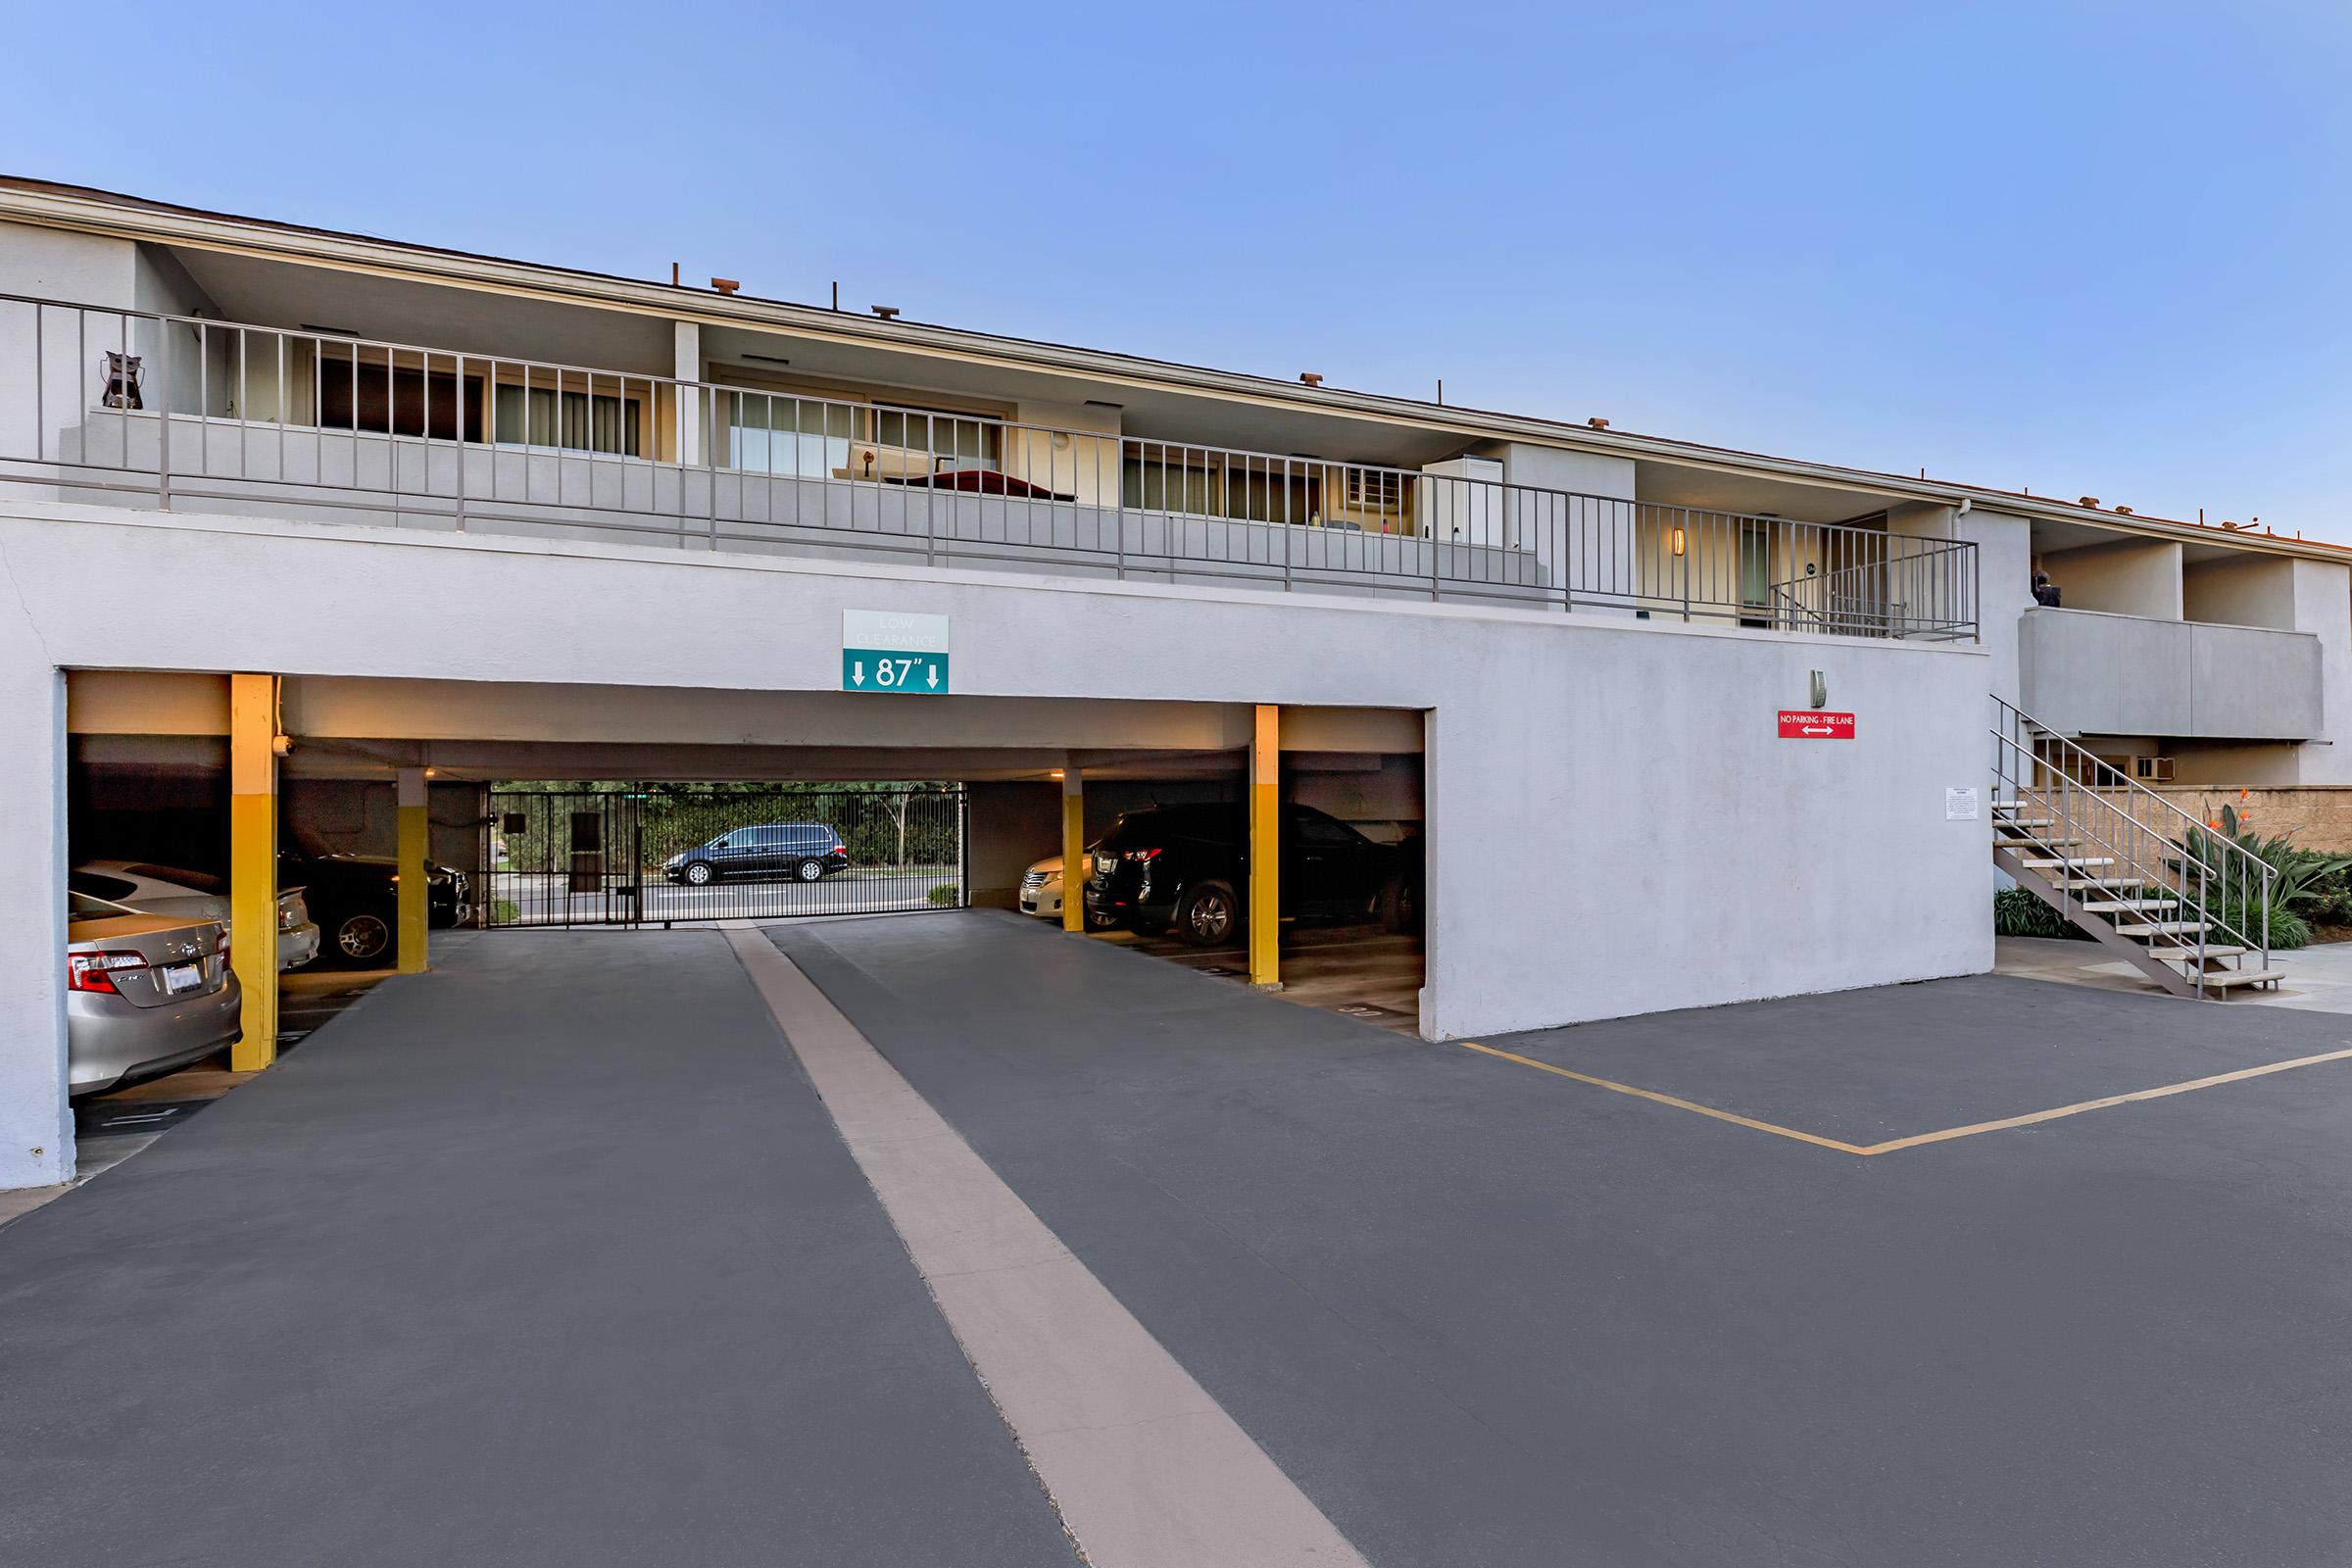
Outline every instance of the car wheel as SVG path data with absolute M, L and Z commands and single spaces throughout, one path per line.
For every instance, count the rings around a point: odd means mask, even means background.
M 1382 925 L 1390 934 L 1419 935 L 1422 919 L 1417 891 L 1411 878 L 1399 875 L 1390 879 L 1383 887 L 1379 906 Z
M 391 927 L 385 919 L 374 913 L 361 912 L 345 916 L 336 927 L 335 940 L 338 953 L 348 961 L 367 962 L 381 957 L 391 946 Z
M 1240 908 L 1237 895 L 1230 885 L 1217 881 L 1207 881 L 1189 889 L 1175 909 L 1174 928 L 1180 938 L 1191 945 L 1205 947 L 1218 945 L 1230 940 L 1240 925 Z
M 1114 929 L 1119 923 L 1118 915 L 1090 908 L 1085 911 L 1084 922 L 1087 929 L 1097 931 Z
M 813 860 L 804 860 L 795 868 L 795 874 L 803 883 L 813 883 L 819 881 L 824 874 L 824 867 L 821 861 Z
M 696 861 L 688 864 L 683 871 L 683 879 L 689 886 L 700 887 L 709 885 L 714 878 L 714 871 L 709 863 Z

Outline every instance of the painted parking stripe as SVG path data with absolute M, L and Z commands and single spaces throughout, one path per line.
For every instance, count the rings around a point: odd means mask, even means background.
M 1098 1568 L 1196 1568 L 1202 1564 L 1247 1564 L 1253 1568 L 1365 1568 L 1363 1559 L 1304 1494 L 772 942 L 755 930 L 731 929 L 725 936 L 775 1017 L 973 1366 L 1087 1559 Z
M 2004 1118 L 1889 1140 L 1866 1147 L 1760 1120 L 1655 1091 L 1579 1072 L 1538 1059 L 1468 1041 L 1456 1041 L 1464 1049 L 1592 1086 L 1843 1153 L 1867 1157 L 2016 1128 L 2330 1062 L 2352 1059 L 2352 1047 Z

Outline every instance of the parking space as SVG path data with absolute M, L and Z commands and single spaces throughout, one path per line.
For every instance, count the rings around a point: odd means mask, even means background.
M 2310 1371 L 2352 1308 L 2342 1258 L 2352 1241 L 2352 1061 L 2312 1066 L 1866 1159 L 1248 993 L 1101 943 L 1040 941 L 998 916 L 779 928 L 772 938 L 1376 1564 L 2066 1561 L 2070 1564 L 2338 1563 L 2352 1541 L 2339 1456 L 2352 1445 L 2352 1397 Z M 2309 1055 L 2345 1043 L 2325 1022 L 1984 978 L 1678 1014 L 1497 1042 L 1515 1053 L 1857 1140 L 1901 1135 Z
M 1425 967 L 1422 938 L 1389 933 L 1361 925 L 1309 926 L 1285 929 L 1279 949 L 1284 1001 L 1321 1008 L 1411 1035 L 1417 1027 L 1417 1001 Z M 1199 947 L 1166 932 L 1112 931 L 1096 933 L 1095 938 L 1241 986 L 1248 983 L 1248 952 L 1240 942 Z

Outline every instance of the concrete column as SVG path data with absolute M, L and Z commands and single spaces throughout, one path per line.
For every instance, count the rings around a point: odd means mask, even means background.
M 1062 785 L 1062 840 L 1063 887 L 1062 921 L 1064 932 L 1081 933 L 1085 930 L 1084 891 L 1087 880 L 1082 771 L 1073 761 L 1064 766 Z
M 242 1036 L 230 1054 L 234 1071 L 255 1071 L 272 1064 L 277 1027 L 277 892 L 278 888 L 277 707 L 277 678 L 264 674 L 239 673 L 230 675 L 230 836 L 231 963 L 243 992 Z
M 426 865 L 429 831 L 425 775 L 422 767 L 402 767 L 396 772 L 397 972 L 421 973 L 426 969 L 429 910 Z
M 1280 708 L 1274 705 L 1257 705 L 1254 710 L 1250 763 L 1250 873 L 1246 896 L 1248 908 L 1250 978 L 1252 988 L 1269 991 L 1282 989 L 1279 972 L 1280 900 L 1280 805 L 1279 796 Z
M 703 443 L 704 395 L 697 388 L 685 387 L 679 390 L 677 416 L 677 462 L 686 465 L 699 465 L 706 461 Z M 674 375 L 681 381 L 701 381 L 703 372 L 699 322 L 679 321 L 673 323 L 675 346 Z
M 7 832 L 0 834 L 0 1189 L 54 1185 L 73 1177 L 72 1122 L 67 1107 L 67 1053 L 63 986 L 67 857 L 65 675 L 47 662 L 27 617 L 12 603 L 0 616 L 0 802 L 6 802 Z

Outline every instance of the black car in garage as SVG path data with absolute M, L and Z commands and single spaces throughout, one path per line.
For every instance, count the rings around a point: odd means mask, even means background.
M 1249 843 L 1247 812 L 1234 805 L 1153 807 L 1123 813 L 1093 856 L 1084 893 L 1090 916 L 1146 930 L 1171 928 L 1184 940 L 1206 947 L 1233 939 L 1244 924 Z M 1286 918 L 1346 920 L 1383 917 L 1394 931 L 1408 929 L 1419 908 L 1419 842 L 1395 847 L 1377 843 L 1348 824 L 1308 806 L 1286 804 L 1280 821 L 1282 913 Z
M 387 963 L 394 957 L 397 909 L 397 862 L 394 858 L 315 852 L 286 847 L 279 855 L 280 886 L 303 888 L 305 901 L 321 933 L 321 957 L 362 967 Z M 472 916 L 469 879 L 464 871 L 427 861 L 427 925 L 441 929 L 466 923 Z

